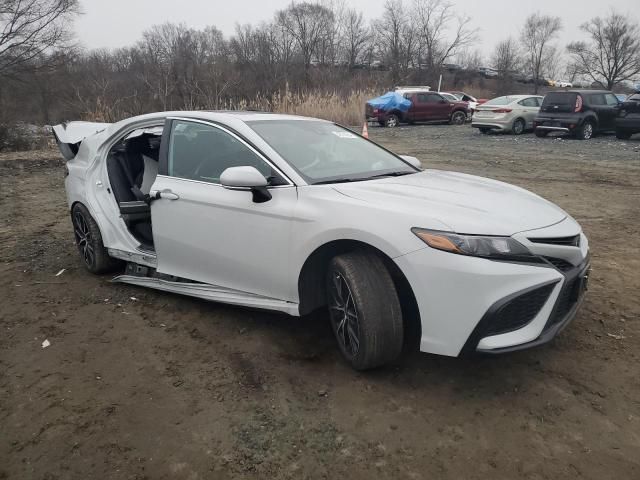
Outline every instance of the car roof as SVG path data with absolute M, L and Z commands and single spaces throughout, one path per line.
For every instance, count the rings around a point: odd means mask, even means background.
M 589 94 L 608 93 L 612 93 L 611 91 L 605 90 L 582 89 L 581 89 L 571 89 L 567 90 L 551 92 L 547 92 L 550 93 L 570 93 Z

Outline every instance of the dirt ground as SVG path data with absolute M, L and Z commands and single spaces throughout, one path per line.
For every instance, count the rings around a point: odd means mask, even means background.
M 63 164 L 54 151 L 0 155 L 0 479 L 198 479 L 221 478 L 564 479 L 640 479 L 640 137 L 626 142 L 603 136 L 587 142 L 531 136 L 481 135 L 470 127 L 418 126 L 393 129 L 370 128 L 371 138 L 398 152 L 418 156 L 426 166 L 484 175 L 526 187 L 559 204 L 581 223 L 592 244 L 593 266 L 590 292 L 576 320 L 549 346 L 497 358 L 455 359 L 410 352 L 391 367 L 367 373 L 355 373 L 341 360 L 324 314 L 301 319 L 226 306 L 130 286 L 111 284 L 108 276 L 93 276 L 84 270 L 74 246 L 63 188 Z

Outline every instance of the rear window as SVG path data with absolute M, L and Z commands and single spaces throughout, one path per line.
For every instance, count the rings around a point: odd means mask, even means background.
M 569 106 L 573 107 L 576 103 L 576 98 L 577 94 L 570 92 L 549 92 L 545 97 L 543 101 L 543 106 L 552 105 L 565 106 Z
M 516 98 L 509 96 L 504 96 L 502 97 L 498 97 L 490 100 L 483 105 L 506 105 L 512 103 Z

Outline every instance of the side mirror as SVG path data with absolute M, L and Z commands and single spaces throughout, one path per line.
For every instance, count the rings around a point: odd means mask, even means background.
M 262 203 L 269 200 L 273 197 L 267 188 L 268 182 L 265 178 L 255 167 L 249 166 L 240 166 L 238 167 L 229 167 L 223 171 L 220 177 L 220 182 L 223 187 L 234 190 L 250 190 L 253 194 L 253 201 L 256 203 Z
M 422 170 L 422 165 L 420 160 L 415 157 L 406 155 L 400 155 L 400 159 L 401 158 L 411 165 L 418 169 Z

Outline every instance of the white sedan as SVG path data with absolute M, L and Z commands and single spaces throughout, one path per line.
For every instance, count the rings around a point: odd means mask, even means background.
M 577 222 L 559 207 L 523 189 L 493 180 L 459 173 L 421 169 L 418 159 L 397 155 L 334 123 L 315 119 L 265 113 L 197 111 L 148 114 L 112 124 L 74 122 L 54 127 L 54 133 L 67 164 L 66 191 L 76 242 L 86 268 L 93 273 L 117 271 L 116 281 L 222 302 L 301 315 L 326 308 L 343 357 L 356 369 L 366 369 L 390 362 L 415 341 L 422 351 L 452 356 L 475 352 L 500 353 L 539 345 L 551 339 L 572 320 L 583 297 L 589 270 L 588 241 Z

